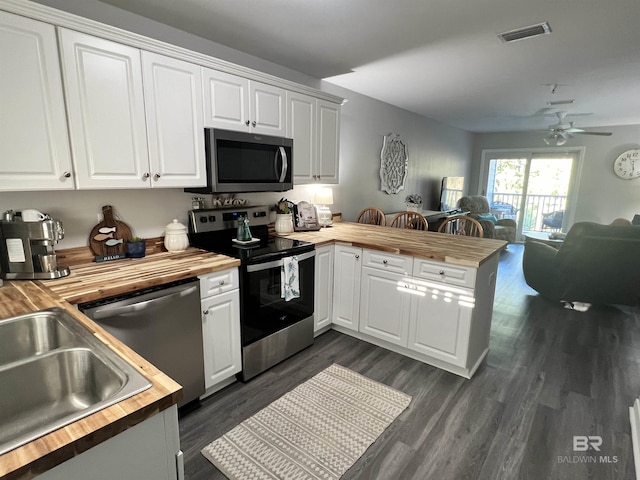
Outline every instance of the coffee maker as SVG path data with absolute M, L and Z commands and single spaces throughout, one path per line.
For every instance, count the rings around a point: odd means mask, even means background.
M 8 211 L 0 222 L 0 277 L 8 280 L 21 279 L 52 279 L 64 277 L 70 274 L 69 267 L 58 267 L 54 247 L 64 236 L 63 224 L 58 220 L 46 216 L 44 220 L 24 222 L 21 217 L 11 215 Z

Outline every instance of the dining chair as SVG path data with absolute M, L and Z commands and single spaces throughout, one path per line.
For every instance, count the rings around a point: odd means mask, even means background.
M 471 217 L 464 215 L 455 216 L 449 217 L 442 222 L 438 229 L 438 232 L 443 233 L 458 235 L 473 236 L 483 238 L 484 235 L 483 228 L 479 221 Z
M 419 230 L 428 230 L 428 223 L 425 217 L 421 214 L 417 212 L 411 211 L 404 211 L 400 212 L 393 217 L 390 224 L 391 227 L 408 229 Z
M 358 215 L 356 222 L 359 223 L 384 226 L 386 225 L 386 220 L 384 212 L 380 209 L 375 207 L 369 207 L 362 210 Z

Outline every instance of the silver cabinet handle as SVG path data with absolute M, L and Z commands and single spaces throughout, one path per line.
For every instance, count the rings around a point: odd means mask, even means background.
M 208 315 L 209 314 L 209 310 L 207 309 L 208 310 L 204 310 L 203 313 L 204 315 Z
M 440 275 L 444 275 L 446 273 L 442 270 L 440 270 L 439 273 Z
M 69 178 L 71 177 L 71 173 L 69 171 L 65 171 L 63 174 L 64 179 L 65 178 Z
M 254 126 L 254 128 L 257 124 L 257 122 L 256 121 L 252 121 L 252 126 Z
M 388 264 L 388 260 L 384 259 L 386 260 L 383 260 L 383 264 L 387 265 Z
M 356 259 L 359 259 L 360 256 L 357 254 L 355 256 Z
M 219 286 L 220 284 L 221 286 L 225 284 L 225 281 L 224 280 L 220 280 L 219 282 Z
M 250 125 L 250 121 L 248 120 L 245 121 L 246 126 L 249 126 Z
M 143 179 L 145 180 L 149 178 L 150 177 L 150 173 L 149 172 L 145 172 L 142 176 Z
M 156 173 L 154 176 L 154 178 L 156 181 L 161 178 L 161 174 L 160 173 Z

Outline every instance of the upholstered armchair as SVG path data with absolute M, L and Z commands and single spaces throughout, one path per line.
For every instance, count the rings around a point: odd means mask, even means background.
M 484 238 L 491 238 L 503 240 L 511 243 L 515 243 L 517 225 L 516 221 L 512 219 L 497 219 L 491 213 L 488 199 L 484 196 L 476 195 L 474 196 L 466 196 L 461 198 L 458 203 L 458 208 L 464 212 L 468 211 L 470 216 L 479 221 L 483 228 L 484 234 Z
M 628 221 L 605 225 L 589 222 L 579 222 L 573 225 L 559 249 L 537 241 L 526 241 L 523 257 L 523 272 L 527 284 L 544 296 L 552 300 L 562 300 L 570 302 L 585 302 L 595 304 L 609 304 L 640 305 L 640 226 L 631 226 Z

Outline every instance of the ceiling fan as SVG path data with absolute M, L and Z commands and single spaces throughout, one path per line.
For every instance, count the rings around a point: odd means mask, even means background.
M 556 146 L 564 145 L 569 138 L 572 138 L 576 135 L 588 135 L 611 136 L 612 132 L 602 132 L 586 131 L 582 129 L 574 127 L 574 122 L 564 123 L 565 118 L 569 113 L 565 111 L 558 111 L 560 112 L 555 112 L 558 118 L 558 123 L 548 126 L 547 134 L 543 139 L 547 145 Z

